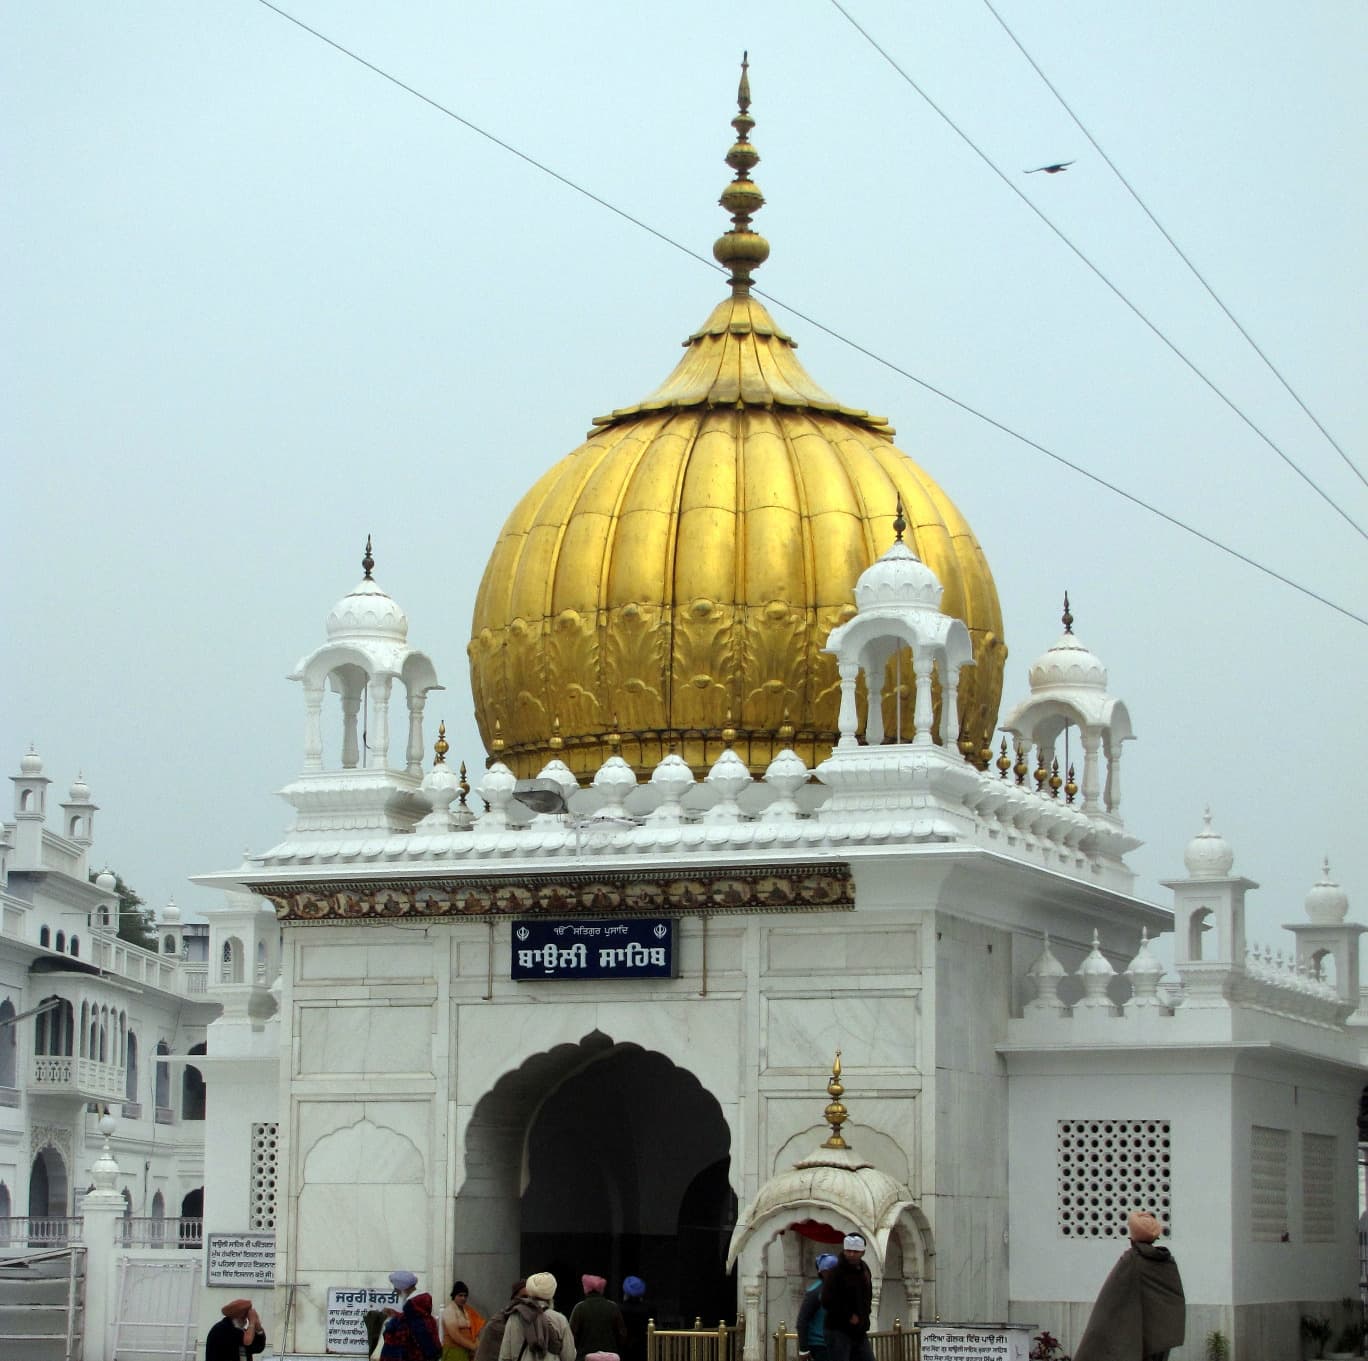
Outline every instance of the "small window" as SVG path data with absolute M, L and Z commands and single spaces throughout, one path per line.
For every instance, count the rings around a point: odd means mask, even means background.
M 51 942 L 51 934 L 47 925 L 40 928 L 39 939 L 40 946 L 44 948 L 50 948 Z
M 55 948 L 57 952 L 65 952 L 66 944 L 65 932 L 58 930 L 56 937 Z
M 80 949 L 80 944 L 78 936 L 73 935 L 70 944 L 70 953 L 72 957 L 79 957 Z
M 168 933 L 163 940 L 163 953 L 170 956 L 176 952 L 176 948 L 174 936 Z

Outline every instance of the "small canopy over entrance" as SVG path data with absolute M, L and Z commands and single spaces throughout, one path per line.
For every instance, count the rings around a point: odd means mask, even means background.
M 619 1298 L 623 1279 L 630 1274 L 645 1280 L 650 1311 L 657 1321 L 732 1320 L 736 1312 L 735 1288 L 725 1258 L 738 1204 L 730 1184 L 730 1131 L 716 1098 L 691 1074 L 660 1054 L 614 1041 L 599 1031 L 532 1057 L 502 1078 L 475 1106 L 466 1137 L 466 1179 L 455 1201 L 455 1272 L 472 1285 L 474 1296 L 498 1308 L 512 1281 L 532 1271 L 550 1270 L 559 1282 L 555 1307 L 567 1312 L 579 1300 L 582 1273 L 606 1276 L 609 1295 Z
M 895 1282 L 904 1302 L 898 1312 L 905 1323 L 914 1323 L 933 1309 L 934 1253 L 930 1228 L 907 1187 L 857 1154 L 841 1135 L 849 1114 L 842 1101 L 841 1054 L 837 1051 L 827 1089 L 830 1099 L 823 1112 L 831 1134 L 813 1153 L 766 1181 L 738 1221 L 726 1260 L 729 1267 L 739 1264 L 746 1303 L 746 1358 L 759 1358 L 759 1341 L 778 1318 L 793 1320 L 804 1289 L 815 1277 L 813 1258 L 821 1251 L 837 1251 L 846 1233 L 856 1232 L 866 1240 L 866 1261 L 873 1279 L 873 1317 L 878 1327 L 881 1299 L 888 1284 Z M 780 1280 L 766 1266 L 765 1249 L 782 1235 L 785 1242 Z

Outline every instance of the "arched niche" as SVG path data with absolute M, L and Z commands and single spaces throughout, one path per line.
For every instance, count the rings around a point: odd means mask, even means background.
M 619 1283 L 628 1274 L 647 1279 L 656 1316 L 731 1321 L 736 1313 L 735 1285 L 725 1266 L 726 1246 L 736 1214 L 736 1198 L 731 1183 L 731 1132 L 720 1105 L 694 1074 L 660 1053 L 595 1032 L 535 1055 L 501 1077 L 476 1103 L 465 1131 L 464 1182 L 455 1199 L 455 1240 L 463 1277 L 488 1298 L 500 1298 L 525 1264 L 535 1261 L 563 1281 L 556 1307 L 573 1307 L 579 1275 L 588 1270 Z

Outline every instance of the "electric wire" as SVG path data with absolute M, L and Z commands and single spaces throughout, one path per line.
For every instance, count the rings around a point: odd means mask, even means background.
M 1216 538 L 1104 478 L 927 381 L 771 293 L 753 287 L 753 291 L 818 330 L 960 410 L 1167 523 L 1354 622 L 1368 628 L 1368 616 L 1361 615 Z M 572 190 L 711 270 L 719 271 L 715 262 L 643 221 L 505 141 L 267 0 L 256 2 L 353 61 Z
M 990 0 L 984 0 L 985 5 L 1012 42 L 1145 215 L 1212 299 L 1273 375 L 1363 484 L 1368 487 L 1368 478 L 1310 408 L 1271 359 L 1232 312 L 1198 268 L 1155 215 L 1023 44 Z
M 849 12 L 839 0 L 830 0 L 831 4 L 895 71 L 1002 182 L 1173 354 L 1338 515 L 1362 537 L 1368 540 L 1368 532 L 1342 507 L 1267 434 L 1173 341 L 1003 172 L 973 140 L 921 87 L 893 57 Z

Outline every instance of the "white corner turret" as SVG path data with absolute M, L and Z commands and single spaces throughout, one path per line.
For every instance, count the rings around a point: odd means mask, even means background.
M 1346 920 L 1349 907 L 1348 895 L 1332 877 L 1328 857 L 1323 861 L 1321 875 L 1305 897 L 1306 920 L 1286 926 L 1296 939 L 1295 964 L 1319 982 L 1330 984 L 1344 1002 L 1358 1004 L 1360 991 L 1360 937 L 1368 926 Z
M 1101 660 L 1072 633 L 1074 619 L 1066 592 L 1063 613 L 1064 634 L 1029 668 L 1030 696 L 1013 707 L 1000 724 L 1002 729 L 1039 750 L 1039 766 L 1049 771 L 1053 767 L 1057 745 L 1070 727 L 1076 727 L 1083 750 L 1082 812 L 1120 824 L 1122 743 L 1135 738 L 1127 706 L 1107 692 L 1108 673 Z M 1063 773 L 1073 782 L 1072 760 L 1066 756 Z M 1107 765 L 1104 784 L 1101 761 L 1104 756 Z

